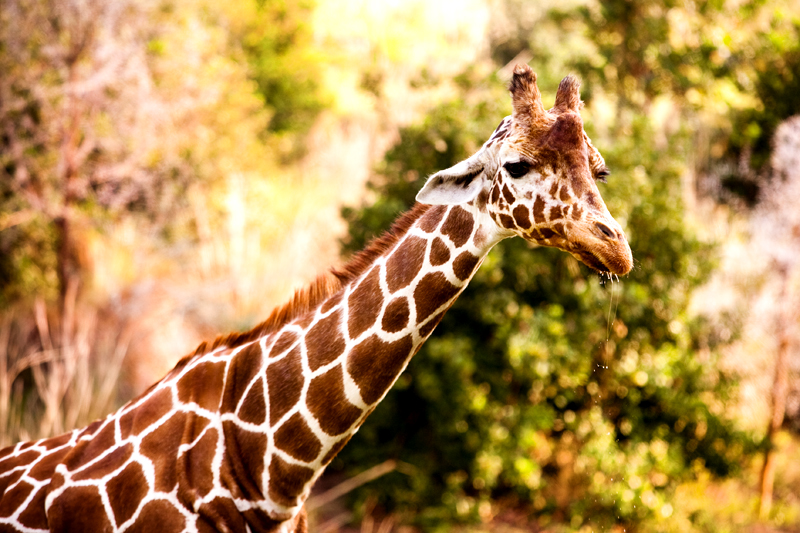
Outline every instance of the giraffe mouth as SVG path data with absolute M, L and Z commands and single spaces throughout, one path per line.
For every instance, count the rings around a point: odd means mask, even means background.
M 626 241 L 623 241 L 615 246 L 604 246 L 599 250 L 594 250 L 584 245 L 579 244 L 569 251 L 574 257 L 582 262 L 586 265 L 599 273 L 606 274 L 625 275 L 632 269 L 632 255 L 629 247 Z
M 584 249 L 580 249 L 582 250 L 571 252 L 574 257 L 589 267 L 601 273 L 612 273 L 611 269 L 607 267 L 601 259 L 594 254 Z

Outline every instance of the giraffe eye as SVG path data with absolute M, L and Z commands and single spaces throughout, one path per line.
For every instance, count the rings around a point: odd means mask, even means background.
M 600 169 L 596 174 L 596 180 L 603 183 L 607 183 L 607 178 L 610 174 L 610 172 L 606 169 Z
M 504 167 L 509 174 L 513 178 L 521 178 L 529 172 L 531 168 L 531 164 L 525 161 L 519 161 L 517 162 L 508 162 L 504 164 Z

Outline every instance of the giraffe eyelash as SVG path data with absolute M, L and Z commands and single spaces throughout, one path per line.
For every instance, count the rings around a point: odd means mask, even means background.
M 601 169 L 596 173 L 595 177 L 596 181 L 598 181 L 602 183 L 607 183 L 607 179 L 610 174 L 608 170 L 604 168 L 605 169 Z

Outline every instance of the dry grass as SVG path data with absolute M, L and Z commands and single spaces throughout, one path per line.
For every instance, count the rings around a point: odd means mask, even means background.
M 60 309 L 48 309 L 43 300 L 36 299 L 32 308 L 6 311 L 0 319 L 0 448 L 18 441 L 53 436 L 83 425 L 113 410 L 117 402 L 116 389 L 124 357 L 131 339 L 130 330 L 115 331 L 101 328 L 101 311 L 90 304 L 78 303 L 77 285 L 71 285 Z

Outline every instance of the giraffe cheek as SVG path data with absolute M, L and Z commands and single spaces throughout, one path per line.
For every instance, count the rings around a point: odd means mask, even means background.
M 513 209 L 513 215 L 517 226 L 524 231 L 529 230 L 531 226 L 530 215 L 529 209 L 523 205 L 519 205 Z
M 533 210 L 534 220 L 536 224 L 542 224 L 546 222 L 544 211 L 545 209 L 545 201 L 538 195 L 534 203 Z
M 503 195 L 506 201 L 509 205 L 513 205 L 515 201 L 515 199 L 509 188 L 507 184 L 504 184 L 503 189 Z
M 500 185 L 496 184 L 492 187 L 490 199 L 492 204 L 497 204 L 499 199 L 499 186 Z
M 551 222 L 558 219 L 563 218 L 563 211 L 561 206 L 554 206 L 550 208 L 549 217 Z

